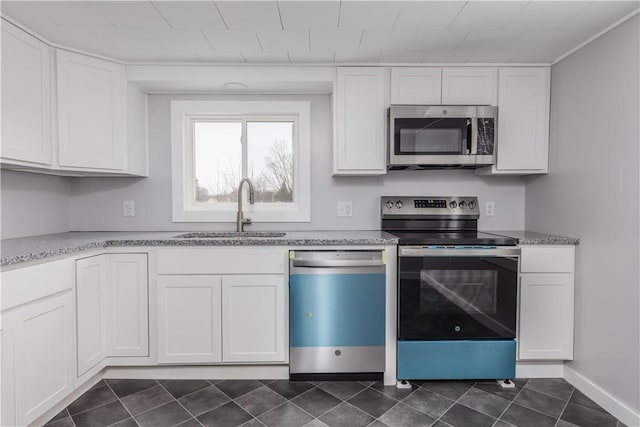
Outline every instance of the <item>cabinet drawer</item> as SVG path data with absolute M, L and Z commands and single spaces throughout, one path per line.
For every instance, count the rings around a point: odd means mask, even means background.
M 3 272 L 1 276 L 2 286 L 2 297 L 1 310 L 5 310 L 23 304 L 72 288 L 73 284 L 73 266 L 74 262 L 71 258 Z
M 552 247 L 548 246 L 523 246 L 521 254 L 521 273 L 572 273 L 574 270 L 574 254 L 575 248 L 571 246 Z
M 158 274 L 250 274 L 254 273 L 267 274 L 283 274 L 285 270 L 285 263 L 288 251 L 286 247 L 217 247 L 215 248 L 182 248 L 162 249 L 158 250 Z

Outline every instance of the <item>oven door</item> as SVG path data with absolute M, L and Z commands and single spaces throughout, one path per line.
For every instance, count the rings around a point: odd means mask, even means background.
M 398 340 L 513 339 L 516 335 L 516 321 L 519 247 L 479 247 L 469 248 L 447 247 L 401 247 L 399 251 L 398 280 L 399 304 Z

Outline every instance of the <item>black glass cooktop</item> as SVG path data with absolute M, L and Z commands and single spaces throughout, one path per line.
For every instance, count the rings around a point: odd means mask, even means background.
M 399 245 L 421 245 L 470 246 L 478 245 L 489 246 L 513 246 L 518 243 L 517 239 L 498 235 L 474 231 L 454 232 L 414 231 L 394 231 L 386 230 L 399 238 Z

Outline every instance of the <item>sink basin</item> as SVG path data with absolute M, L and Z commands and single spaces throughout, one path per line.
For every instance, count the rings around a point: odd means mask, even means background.
M 273 238 L 282 237 L 287 234 L 283 232 L 251 231 L 239 232 L 228 231 L 230 232 L 222 231 L 220 232 L 197 232 L 182 234 L 173 237 L 178 238 L 243 238 L 247 237 L 252 238 Z

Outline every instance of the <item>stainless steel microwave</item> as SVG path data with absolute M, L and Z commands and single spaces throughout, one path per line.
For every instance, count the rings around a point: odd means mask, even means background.
M 497 139 L 497 107 L 484 106 L 391 106 L 388 111 L 389 146 L 388 155 L 388 169 L 419 169 L 457 167 L 475 168 L 495 164 Z

